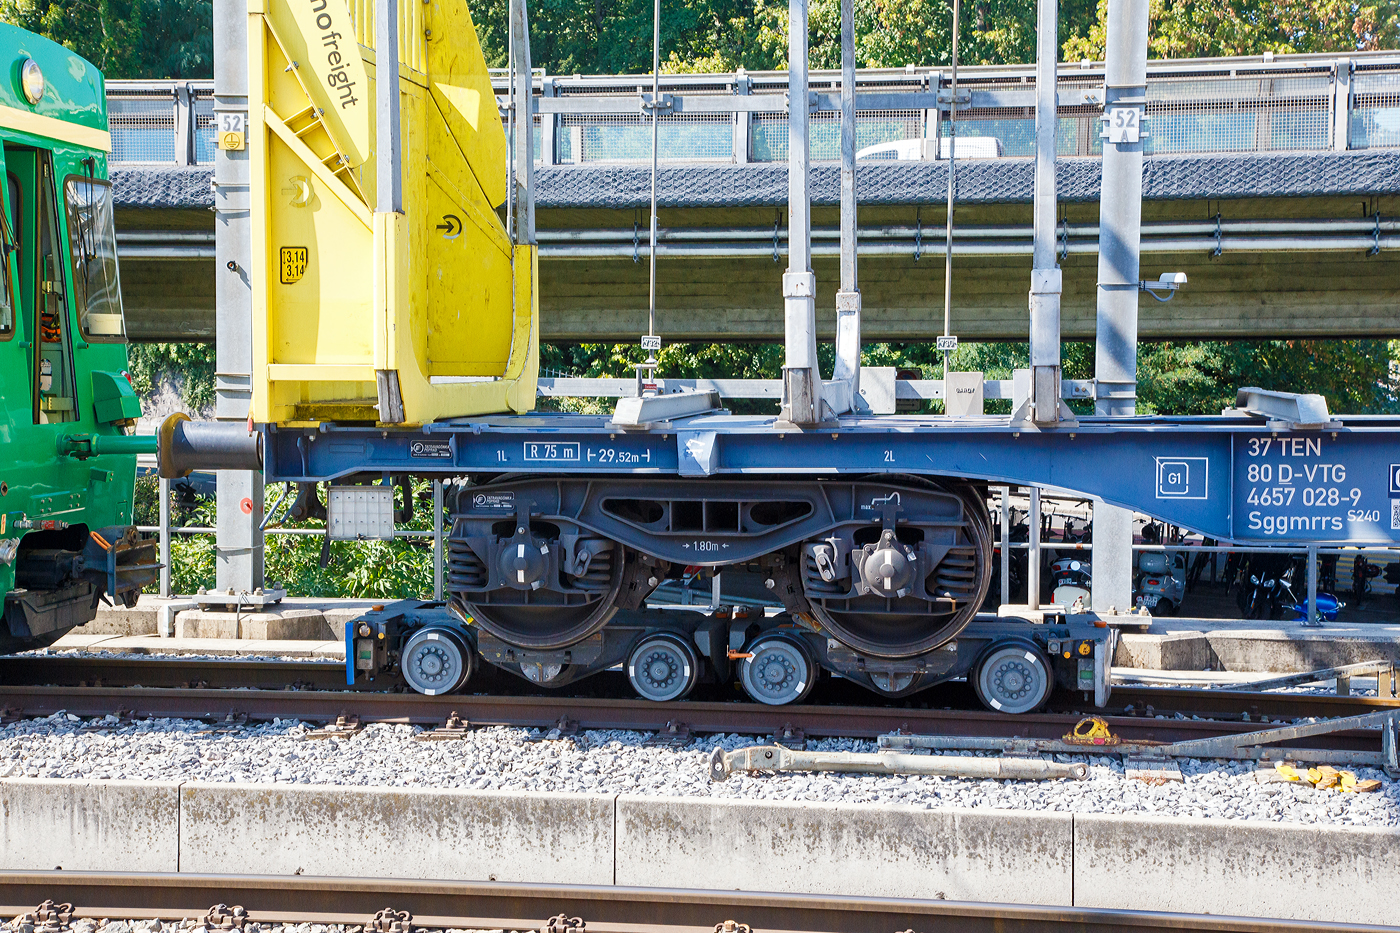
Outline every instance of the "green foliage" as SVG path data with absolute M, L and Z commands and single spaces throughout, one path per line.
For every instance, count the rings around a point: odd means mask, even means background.
M 211 0 L 0 0 L 0 19 L 58 42 L 95 64 L 107 78 L 212 78 L 213 53 Z
M 781 69 L 787 66 L 787 3 L 779 0 L 673 0 L 662 4 L 661 45 L 664 70 L 671 72 L 709 72 Z M 644 0 L 539 0 L 531 5 L 532 64 L 555 74 L 601 74 L 649 72 L 651 67 L 652 5 Z M 951 58 L 951 3 L 947 0 L 855 0 L 857 59 L 862 67 L 946 64 Z M 981 0 L 963 5 L 958 59 L 965 64 L 990 64 L 1032 61 L 1036 5 L 1022 0 Z M 812 0 L 809 9 L 811 63 L 820 69 L 840 66 L 840 0 Z M 471 0 L 471 10 L 488 62 L 498 67 L 506 63 L 506 27 L 508 0 Z M 1083 40 L 1096 22 L 1095 0 L 1063 0 L 1060 5 L 1061 40 Z
M 266 581 L 280 584 L 296 595 L 330 598 L 369 598 L 390 600 L 426 595 L 432 592 L 432 547 L 430 537 L 401 537 L 391 541 L 331 542 L 327 567 L 320 566 L 324 535 L 267 534 L 264 553 Z M 172 535 L 172 591 L 188 595 L 216 585 L 214 538 L 212 534 Z M 137 525 L 157 525 L 159 520 L 158 480 L 145 476 L 137 481 Z M 189 506 L 173 508 L 172 521 L 177 525 L 212 528 L 217 523 L 213 499 L 201 499 Z M 414 482 L 416 505 L 413 521 L 398 530 L 432 530 L 431 481 Z M 265 508 L 270 510 L 283 491 L 279 484 L 266 489 Z M 286 526 L 307 529 L 325 528 L 322 521 L 310 521 Z
M 1325 395 L 1331 412 L 1349 414 L 1400 412 L 1400 387 L 1394 374 L 1397 343 L 1378 340 L 1272 340 L 1268 341 L 1221 341 L 1144 344 L 1139 351 L 1139 411 L 1169 414 L 1218 414 L 1221 409 L 1234 406 L 1236 389 L 1247 386 L 1278 390 L 1311 392 Z
M 1139 412 L 1179 415 L 1213 414 L 1233 405 L 1236 389 L 1246 386 L 1323 394 L 1333 412 L 1358 414 L 1400 412 L 1400 341 L 1350 340 L 1201 341 L 1140 344 L 1138 356 Z M 784 349 L 777 343 L 711 345 L 679 343 L 663 347 L 658 359 L 658 375 L 664 378 L 779 378 Z M 585 344 L 541 346 L 542 365 L 553 372 L 586 377 L 629 377 L 645 355 L 636 345 Z M 1011 379 L 1013 369 L 1028 367 L 1028 345 L 1024 342 L 961 343 L 948 360 L 951 371 L 983 371 L 988 379 Z M 943 356 L 932 343 L 878 343 L 863 347 L 862 365 L 918 370 L 925 379 L 942 378 Z M 1094 376 L 1094 344 L 1087 342 L 1066 342 L 1061 349 L 1064 378 L 1086 379 Z M 735 412 L 758 413 L 776 411 L 774 402 L 735 400 L 728 403 Z M 818 346 L 824 372 L 831 372 L 833 348 L 829 340 Z M 1008 401 L 988 400 L 988 414 L 1009 414 Z M 608 406 L 589 399 L 591 406 L 562 406 L 557 410 L 604 411 Z M 1080 413 L 1092 413 L 1092 402 L 1075 402 L 1070 405 Z
M 128 346 L 129 371 L 133 388 L 139 396 L 150 396 L 165 380 L 173 381 L 179 388 L 182 399 L 191 410 L 197 411 L 210 409 L 214 403 L 215 346 L 211 343 L 135 343 Z
M 1281 53 L 1337 52 L 1394 48 L 1400 38 L 1400 4 L 1392 0 L 1370 3 L 1347 0 L 1150 0 L 1149 55 L 1158 58 L 1181 58 L 1260 54 L 1266 51 Z M 1064 60 L 1104 59 L 1107 0 L 1098 0 L 1095 20 L 1089 28 L 1064 43 Z

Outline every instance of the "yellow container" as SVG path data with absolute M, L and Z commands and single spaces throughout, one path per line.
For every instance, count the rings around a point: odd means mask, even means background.
M 260 423 L 303 424 L 336 420 L 415 425 L 445 418 L 532 409 L 538 372 L 536 247 L 513 244 L 497 211 L 506 199 L 508 146 L 483 56 L 464 0 L 399 0 L 401 136 L 403 214 L 376 214 L 373 0 L 259 0 L 249 2 L 249 150 L 251 178 L 253 361 L 253 419 Z

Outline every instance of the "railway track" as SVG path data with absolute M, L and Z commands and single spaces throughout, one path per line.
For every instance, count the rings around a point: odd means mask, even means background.
M 249 922 L 316 923 L 372 928 L 371 918 L 385 908 L 411 913 L 413 929 L 526 930 L 548 933 L 658 933 L 695 933 L 729 929 L 759 933 L 893 933 L 900 930 L 1014 933 L 1051 930 L 1098 931 L 1202 930 L 1259 933 L 1266 931 L 1381 931 L 1397 927 L 1073 907 L 987 904 L 936 900 L 788 895 L 748 892 L 588 886 L 309 877 L 65 872 L 11 872 L 0 874 L 0 917 L 15 917 L 45 900 L 72 903 L 73 917 L 176 920 L 204 916 L 212 904 L 244 907 Z
M 332 721 L 341 715 L 367 722 L 407 723 L 434 727 L 455 715 L 472 724 L 537 728 L 622 729 L 667 733 L 679 740 L 690 734 L 721 733 L 857 737 L 868 738 L 897 731 L 988 738 L 1058 739 L 1084 715 L 1098 713 L 1125 742 L 1167 743 L 1257 731 L 1265 719 L 1288 720 L 1304 717 L 1339 717 L 1400 708 L 1396 699 L 1134 687 L 1115 689 L 1110 707 L 1102 711 L 1069 703 L 1055 711 L 1014 717 L 985 710 L 824 702 L 775 707 L 744 701 L 690 700 L 660 703 L 631 698 L 574 695 L 460 694 L 432 697 L 406 692 L 345 690 L 341 666 L 305 661 L 197 661 L 26 656 L 0 659 L 0 715 L 7 719 L 48 716 L 61 710 L 79 716 L 171 717 L 226 721 L 267 721 L 288 717 L 310 722 Z M 1355 730 L 1295 740 L 1292 747 L 1366 751 L 1379 747 L 1376 731 Z

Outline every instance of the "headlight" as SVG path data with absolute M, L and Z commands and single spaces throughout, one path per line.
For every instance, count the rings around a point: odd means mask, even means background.
M 37 104 L 43 96 L 45 88 L 45 80 L 41 69 L 37 62 L 31 58 L 25 60 L 21 68 L 21 83 L 23 92 L 27 100 L 32 104 Z

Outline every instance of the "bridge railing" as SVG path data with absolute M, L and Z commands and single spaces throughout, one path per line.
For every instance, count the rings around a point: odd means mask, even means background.
M 1340 150 L 1400 146 L 1400 52 L 1379 52 L 1334 56 L 1306 55 L 1149 62 L 1147 101 L 1147 153 L 1221 153 Z M 787 84 L 785 71 L 728 74 L 664 75 L 660 89 L 669 111 L 660 117 L 660 159 L 667 161 L 730 163 L 785 161 L 787 154 Z M 650 76 L 555 76 L 535 72 L 536 159 L 550 165 L 648 161 L 652 134 L 641 104 L 650 91 Z M 211 164 L 215 147 L 211 81 L 112 81 L 107 85 L 115 164 L 181 165 Z M 857 80 L 857 145 L 871 158 L 915 158 L 946 154 L 951 133 L 949 75 L 947 69 L 914 68 L 860 71 Z M 960 68 L 956 128 L 959 157 L 1023 157 L 1032 155 L 1034 127 L 1034 67 L 1020 65 Z M 1102 63 L 1062 64 L 1059 75 L 1058 146 L 1061 156 L 1097 156 L 1101 151 Z M 839 155 L 839 72 L 811 72 L 811 127 L 813 160 L 836 160 Z M 499 105 L 506 105 L 506 77 L 495 76 Z

